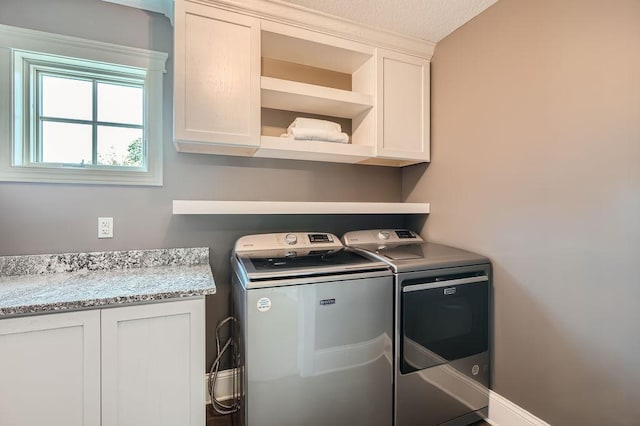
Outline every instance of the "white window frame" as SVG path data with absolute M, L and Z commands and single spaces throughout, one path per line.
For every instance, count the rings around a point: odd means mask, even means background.
M 0 25 L 0 181 L 137 185 L 162 186 L 163 119 L 163 77 L 167 55 L 163 53 L 8 26 Z M 144 133 L 146 152 L 145 167 L 130 167 L 96 166 L 81 167 L 58 164 L 32 162 L 25 152 L 25 147 L 33 147 L 31 126 L 33 122 L 30 116 L 30 95 L 25 83 L 31 73 L 28 68 L 36 64 L 56 66 L 56 62 L 61 67 L 85 68 L 89 72 L 107 72 L 124 73 L 144 80 Z

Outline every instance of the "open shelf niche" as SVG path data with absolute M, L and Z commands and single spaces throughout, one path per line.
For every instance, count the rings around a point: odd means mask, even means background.
M 319 33 L 271 22 L 264 22 L 261 31 L 261 145 L 254 155 L 258 157 L 279 158 L 358 163 L 375 156 L 375 49 L 369 46 Z M 291 138 L 281 137 L 296 117 L 316 118 L 339 123 L 349 138 L 348 144 L 309 140 L 295 140 Z

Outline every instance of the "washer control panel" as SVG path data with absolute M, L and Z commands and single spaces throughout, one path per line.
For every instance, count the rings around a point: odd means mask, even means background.
M 235 246 L 235 251 L 240 252 L 266 250 L 273 250 L 293 248 L 300 249 L 338 249 L 343 247 L 339 238 L 332 234 L 328 233 L 290 232 L 286 233 L 258 234 L 244 236 L 238 239 Z
M 346 246 L 353 246 L 377 244 L 406 244 L 423 242 L 423 239 L 416 233 L 407 229 L 381 229 L 379 230 L 373 230 L 351 231 L 343 235 L 342 240 Z

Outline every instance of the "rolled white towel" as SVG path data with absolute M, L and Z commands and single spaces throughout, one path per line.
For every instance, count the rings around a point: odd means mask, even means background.
M 292 138 L 298 140 L 315 140 L 332 142 L 345 143 L 349 143 L 349 137 L 346 133 L 342 132 L 327 131 L 315 129 L 299 128 L 290 129 L 292 130 L 283 136 Z
M 328 132 L 338 133 L 342 132 L 340 124 L 333 122 L 325 120 L 315 119 L 310 118 L 296 117 L 287 129 L 288 134 L 294 129 L 310 129 Z

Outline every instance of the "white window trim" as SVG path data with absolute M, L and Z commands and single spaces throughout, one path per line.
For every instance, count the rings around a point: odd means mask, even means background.
M 94 41 L 9 26 L 0 25 L 0 181 L 63 183 L 72 183 L 162 186 L 163 116 L 163 75 L 168 54 L 164 53 Z M 148 159 L 146 171 L 34 167 L 15 165 L 15 135 L 21 130 L 15 128 L 14 115 L 15 99 L 13 51 L 15 49 L 133 67 L 146 70 L 145 92 L 146 94 L 145 105 Z

